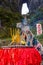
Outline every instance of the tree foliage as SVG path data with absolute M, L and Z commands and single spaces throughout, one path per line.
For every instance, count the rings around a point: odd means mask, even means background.
M 12 12 L 10 9 L 8 10 L 2 7 L 0 7 L 0 18 L 2 22 L 2 25 L 7 26 L 15 25 L 16 23 L 21 21 L 21 16 L 19 12 Z
M 31 22 L 36 22 L 36 18 L 38 20 L 43 19 L 43 8 L 39 8 L 36 12 L 36 13 L 31 14 L 30 17 L 31 21 L 30 19 Z

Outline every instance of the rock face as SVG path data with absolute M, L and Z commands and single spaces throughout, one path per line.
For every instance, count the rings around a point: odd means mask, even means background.
M 2 6 L 6 8 L 10 8 L 9 9 L 11 8 L 12 11 L 17 11 L 21 12 L 21 8 L 23 3 L 26 2 L 27 2 L 27 4 L 30 10 L 30 12 L 35 12 L 36 9 L 42 7 L 43 7 L 43 0 L 0 0 L 0 6 Z

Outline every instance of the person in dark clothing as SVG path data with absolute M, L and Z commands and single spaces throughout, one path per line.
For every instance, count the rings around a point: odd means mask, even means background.
M 34 37 L 32 42 L 33 46 L 37 45 L 37 39 L 34 38 L 36 37 Z

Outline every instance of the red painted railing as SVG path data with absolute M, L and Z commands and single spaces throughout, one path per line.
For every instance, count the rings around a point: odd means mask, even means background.
M 2 48 L 4 49 L 0 49 L 0 65 L 40 65 L 41 61 L 41 57 L 38 51 L 34 48 Z

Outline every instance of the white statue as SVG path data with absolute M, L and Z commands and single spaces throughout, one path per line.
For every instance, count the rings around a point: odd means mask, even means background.
M 25 14 L 29 13 L 29 10 L 27 6 L 27 3 L 23 3 L 21 11 L 22 16 L 23 15 L 27 15 Z

